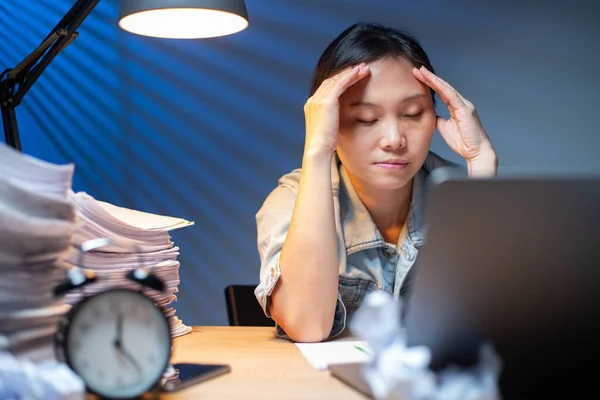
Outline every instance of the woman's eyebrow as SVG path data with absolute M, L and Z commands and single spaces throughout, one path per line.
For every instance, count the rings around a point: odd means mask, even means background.
M 401 100 L 401 102 L 405 102 L 409 101 L 418 100 L 422 98 L 427 97 L 427 95 L 423 93 L 417 93 L 408 96 Z
M 352 107 L 370 107 L 374 108 L 379 107 L 379 105 L 374 103 L 362 101 L 355 101 L 357 102 L 350 103 L 349 106 Z M 405 102 L 416 100 L 426 97 L 426 94 L 421 93 L 417 93 L 408 96 L 401 100 L 400 102 L 404 103 Z
M 375 108 L 380 106 L 374 103 L 361 101 L 357 101 L 352 103 L 348 106 L 353 107 L 368 107 Z

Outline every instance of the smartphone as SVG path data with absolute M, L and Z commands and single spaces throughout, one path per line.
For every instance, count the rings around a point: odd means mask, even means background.
M 178 374 L 177 379 L 167 380 L 161 389 L 165 392 L 173 392 L 213 378 L 222 375 L 231 371 L 230 365 L 220 364 L 208 364 L 186 363 L 177 363 L 172 365 Z

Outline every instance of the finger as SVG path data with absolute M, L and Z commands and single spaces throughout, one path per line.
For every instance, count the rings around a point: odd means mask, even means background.
M 415 77 L 427 85 L 435 91 L 446 105 L 453 108 L 458 109 L 462 108 L 466 105 L 463 101 L 461 97 L 455 89 L 442 79 L 437 76 L 427 69 L 426 67 L 422 66 L 415 75 Z
M 440 116 L 437 116 L 436 123 L 436 128 L 442 137 L 445 142 L 452 147 L 453 147 L 453 143 L 455 142 L 451 134 L 452 130 L 450 126 L 448 125 L 452 123 L 450 121 L 445 119 Z
M 446 125 L 448 124 L 448 120 L 447 120 L 442 117 L 438 115 L 437 117 L 436 115 L 436 128 L 444 137 L 446 130 Z
M 451 108 L 450 102 L 447 95 L 442 89 L 443 85 L 441 81 L 435 82 L 431 76 L 426 76 L 422 70 L 415 67 L 413 69 L 413 74 L 418 80 L 426 85 L 435 91 L 440 97 L 443 103 L 448 106 L 452 115 L 452 108 L 461 104 L 456 102 Z
M 447 82 L 430 71 L 424 66 L 422 66 L 422 68 L 425 72 L 426 76 L 428 73 L 430 76 L 435 78 L 435 80 L 439 81 L 440 84 L 447 88 L 448 91 L 452 94 L 457 96 L 464 104 L 465 105 L 469 107 L 473 107 L 472 103 L 461 95 L 456 89 Z
M 455 89 L 447 82 L 429 70 L 423 65 L 419 69 L 419 71 L 425 78 L 437 83 L 450 89 L 455 91 Z
M 474 108 L 473 104 L 468 100 L 461 95 L 457 90 L 456 92 L 457 94 L 466 105 L 471 108 Z
M 323 87 L 319 94 L 322 98 L 335 97 L 339 97 L 343 91 L 348 85 L 349 81 L 352 81 L 354 77 L 362 73 L 364 74 L 364 70 L 363 68 L 364 64 L 360 64 L 351 68 L 346 69 L 335 75 L 329 78 L 323 82 Z
M 370 70 L 369 66 L 365 64 L 361 64 L 354 72 L 347 75 L 340 79 L 337 83 L 332 89 L 332 95 L 338 98 L 351 86 L 363 79 L 370 74 Z
M 328 78 L 323 81 L 317 91 L 317 93 L 323 94 L 324 93 L 328 93 L 331 89 L 334 86 L 342 79 L 346 76 L 350 74 L 354 73 L 363 65 L 361 64 L 353 67 L 347 68 Z
M 346 89 L 365 77 L 369 74 L 370 70 L 368 66 L 364 63 L 357 66 L 345 70 L 324 81 L 318 91 L 318 98 L 332 97 L 338 98 Z
M 425 84 L 432 89 L 436 91 L 440 97 L 442 101 L 448 106 L 449 113 L 452 118 L 456 118 L 455 111 L 455 107 L 451 106 L 448 99 L 441 94 L 439 92 L 431 81 L 431 80 L 426 78 L 421 70 L 415 67 L 413 70 L 413 75 L 420 81 Z M 439 115 L 438 118 L 442 118 Z
M 456 90 L 446 82 L 422 66 L 420 69 L 413 68 L 413 75 L 422 82 L 434 90 L 440 97 L 443 102 L 448 106 L 458 110 L 465 107 L 468 104 L 463 101 L 462 95 L 461 97 Z

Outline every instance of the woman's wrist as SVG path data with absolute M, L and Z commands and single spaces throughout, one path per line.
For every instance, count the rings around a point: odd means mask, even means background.
M 334 152 L 328 149 L 322 148 L 312 147 L 310 148 L 306 148 L 303 155 L 303 164 L 308 163 L 320 163 L 324 162 L 329 165 L 333 156 Z
M 483 178 L 488 177 L 494 177 L 497 175 L 498 163 L 498 158 L 496 153 L 490 143 L 489 145 L 479 153 L 479 155 L 467 161 L 467 166 L 469 177 L 479 177 Z

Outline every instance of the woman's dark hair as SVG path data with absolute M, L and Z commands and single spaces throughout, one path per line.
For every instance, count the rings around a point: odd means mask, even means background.
M 394 28 L 374 23 L 359 22 L 349 27 L 330 43 L 321 56 L 316 67 L 310 94 L 314 94 L 324 80 L 336 74 L 347 67 L 352 67 L 361 63 L 370 63 L 382 59 L 400 57 L 405 59 L 418 69 L 423 65 L 430 71 L 435 72 L 426 53 L 412 33 L 406 30 Z M 432 97 L 435 103 L 434 91 L 432 90 Z

